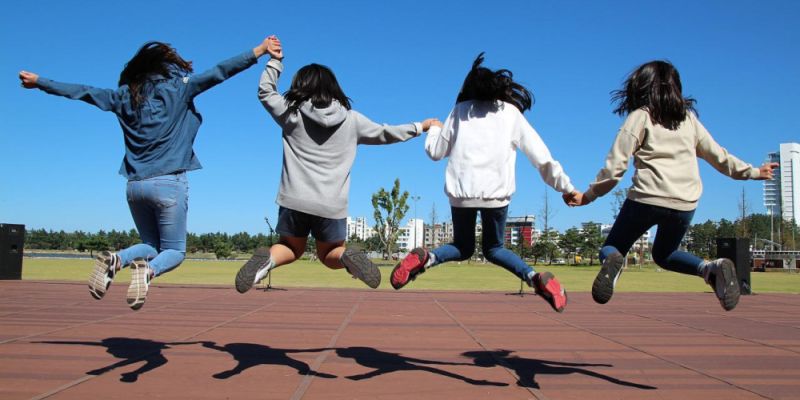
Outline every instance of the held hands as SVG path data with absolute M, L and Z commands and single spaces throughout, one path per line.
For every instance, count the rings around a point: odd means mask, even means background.
M 443 125 L 437 118 L 430 118 L 425 120 L 422 123 L 422 131 L 427 132 L 432 126 L 436 126 L 442 129 Z
M 265 41 L 266 45 L 267 43 L 266 52 L 273 58 L 277 60 L 282 60 L 284 56 L 283 57 L 282 46 L 280 40 L 274 35 L 269 36 Z
M 562 198 L 567 205 L 571 207 L 580 206 L 584 205 L 589 204 L 588 198 L 582 192 L 575 190 L 574 192 L 562 194 Z
M 774 177 L 774 173 L 773 169 L 779 167 L 779 163 L 764 163 L 759 169 L 760 176 L 756 180 L 772 180 Z
M 36 85 L 39 77 L 37 74 L 25 71 L 20 71 L 19 76 L 20 81 L 21 79 L 21 86 L 28 89 L 36 88 Z

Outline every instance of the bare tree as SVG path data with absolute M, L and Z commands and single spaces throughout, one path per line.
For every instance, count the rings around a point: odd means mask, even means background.
M 551 219 L 556 215 L 556 211 L 549 206 L 549 197 L 547 189 L 545 189 L 543 206 L 540 210 L 540 214 L 539 214 L 543 229 L 542 235 L 540 236 L 540 240 L 550 243 L 552 242 L 552 238 L 550 234 L 550 223 Z M 546 255 L 548 263 L 552 261 L 552 252 L 548 252 Z
M 739 202 L 740 219 L 741 227 L 741 237 L 745 238 L 749 237 L 747 230 L 747 216 L 749 208 L 749 204 L 747 202 L 745 194 L 745 190 L 743 186 L 741 194 L 741 198 Z
M 432 209 L 429 217 L 431 222 L 431 248 L 435 248 L 437 245 L 437 226 L 438 214 L 437 216 L 435 201 L 432 206 Z

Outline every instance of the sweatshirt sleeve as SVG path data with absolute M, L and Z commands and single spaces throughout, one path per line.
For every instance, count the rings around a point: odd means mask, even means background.
M 728 151 L 717 143 L 706 129 L 692 113 L 690 117 L 696 127 L 697 137 L 696 152 L 697 156 L 703 159 L 720 172 L 734 179 L 740 180 L 757 179 L 760 175 L 759 168 L 755 167 L 743 161 L 728 153 Z
M 401 125 L 395 125 L 377 124 L 361 114 L 355 111 L 350 111 L 355 118 L 355 125 L 357 132 L 358 144 L 377 145 L 394 143 L 408 140 L 417 136 L 421 133 L 421 124 L 417 123 L 412 123 Z
M 599 171 L 594 181 L 585 192 L 584 195 L 589 201 L 593 201 L 611 191 L 622 178 L 627 171 L 630 159 L 639 145 L 639 130 L 644 129 L 643 125 L 634 121 L 629 117 L 620 129 L 612 146 L 606 157 L 603 168 Z
M 116 110 L 119 103 L 119 96 L 116 90 L 95 88 L 91 86 L 58 82 L 45 78 L 39 77 L 36 84 L 38 88 L 47 93 L 64 97 L 75 100 L 80 100 L 95 106 L 104 111 L 112 111 Z
M 281 61 L 276 59 L 270 59 L 261 75 L 259 83 L 258 96 L 259 100 L 270 115 L 280 124 L 284 115 L 288 110 L 288 106 L 286 100 L 277 90 L 277 82 L 279 77 L 283 70 L 283 65 Z
M 221 62 L 214 67 L 200 74 L 192 75 L 187 78 L 187 94 L 190 99 L 220 83 L 255 64 L 257 60 L 251 49 L 236 56 Z
M 425 151 L 432 160 L 437 161 L 449 156 L 452 147 L 451 142 L 452 137 L 455 127 L 454 125 L 456 122 L 452 111 L 441 128 L 433 126 L 429 129 L 425 142 Z
M 574 189 L 569 178 L 564 171 L 560 163 L 553 158 L 549 150 L 538 133 L 528 122 L 520 112 L 517 118 L 518 141 L 517 145 L 533 165 L 538 170 L 540 175 L 545 182 L 559 192 L 564 193 L 571 193 Z

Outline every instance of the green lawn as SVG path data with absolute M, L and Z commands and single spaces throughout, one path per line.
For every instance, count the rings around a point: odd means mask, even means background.
M 432 269 L 407 286 L 409 289 L 515 291 L 519 290 L 519 280 L 501 268 L 490 264 L 449 263 Z M 696 292 L 709 290 L 708 286 L 699 278 L 656 269 L 652 265 L 641 268 L 631 267 L 624 271 L 617 286 L 618 291 L 647 292 Z M 365 284 L 351 278 L 344 270 L 331 270 L 319 263 L 303 260 L 279 268 L 273 272 L 272 285 L 276 287 L 325 287 L 366 288 Z M 233 284 L 234 278 L 243 261 L 202 261 L 188 260 L 175 270 L 156 279 L 156 283 L 195 284 Z M 87 259 L 61 259 L 25 258 L 23 262 L 23 280 L 53 280 L 86 281 L 94 261 Z M 589 291 L 599 266 L 554 266 L 543 265 L 536 267 L 537 271 L 552 271 L 570 292 Z M 790 274 L 782 272 L 751 273 L 753 292 L 800 293 L 800 274 Z M 388 279 L 393 265 L 381 265 L 382 278 L 381 289 L 391 289 Z M 126 268 L 116 280 L 123 282 L 129 281 L 129 273 Z

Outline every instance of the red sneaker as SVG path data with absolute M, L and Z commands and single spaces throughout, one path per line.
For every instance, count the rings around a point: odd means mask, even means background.
M 540 296 L 549 303 L 552 308 L 559 313 L 563 312 L 567 304 L 567 295 L 565 289 L 561 286 L 560 282 L 556 279 L 552 273 L 548 272 L 536 273 L 533 278 L 533 286 L 535 293 Z
M 427 262 L 429 258 L 429 252 L 423 248 L 415 248 L 397 264 L 393 270 L 390 278 L 390 282 L 393 287 L 398 290 L 407 284 L 417 276 L 425 271 L 424 266 Z

